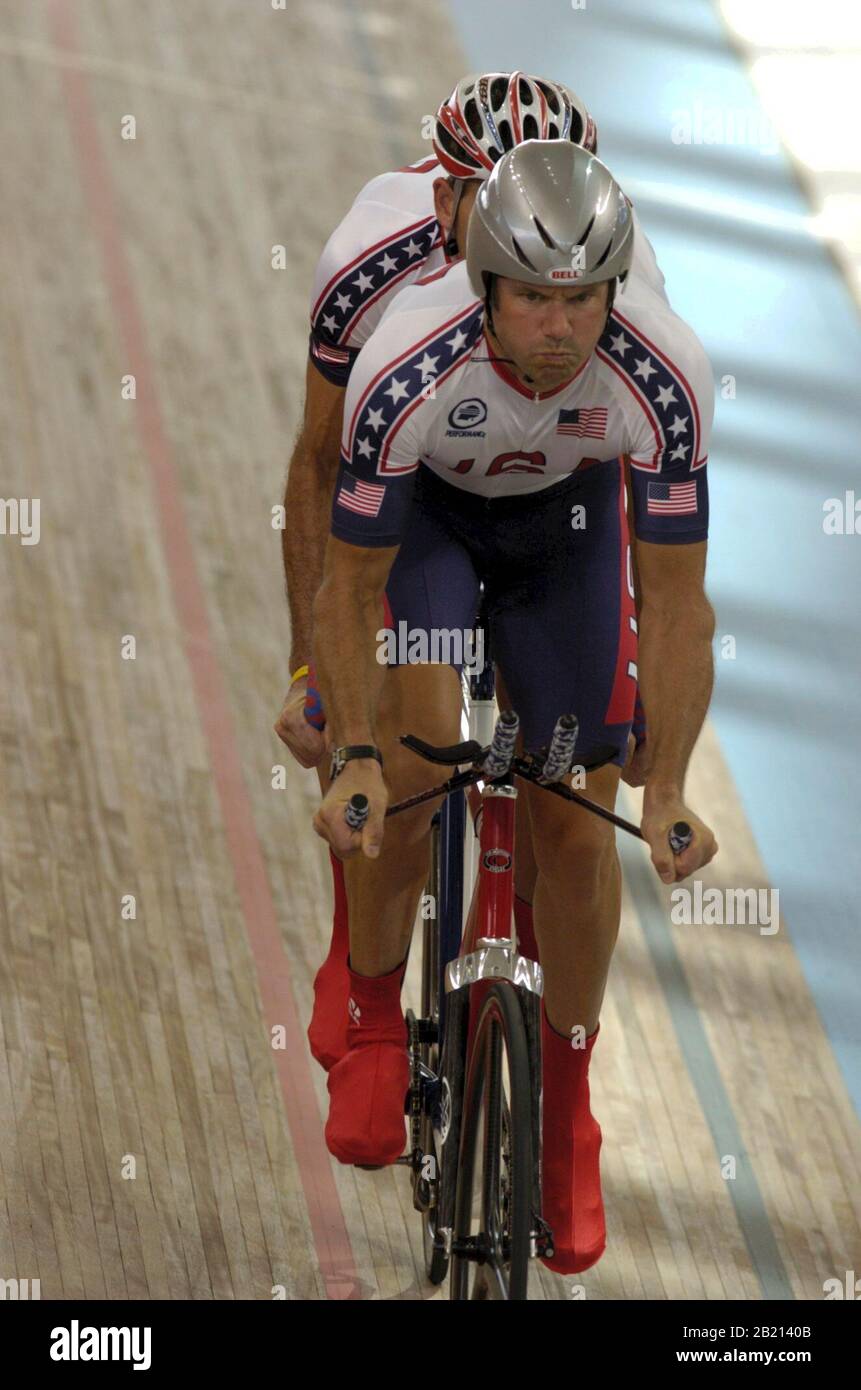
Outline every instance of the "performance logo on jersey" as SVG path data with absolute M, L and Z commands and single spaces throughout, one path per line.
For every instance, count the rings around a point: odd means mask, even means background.
M 382 505 L 386 490 L 385 485 L 370 484 L 355 478 L 352 482 L 352 490 L 345 484 L 339 489 L 336 499 L 338 504 L 361 515 L 372 517 L 378 516 Z
M 681 371 L 622 315 L 615 310 L 596 350 L 597 355 L 624 378 L 646 414 L 655 436 L 655 450 L 651 464 L 636 463 L 635 467 L 659 470 L 663 464 L 686 463 L 692 468 L 703 466 L 706 458 L 699 458 L 700 438 L 699 415 L 693 393 Z
M 435 217 L 414 224 L 359 256 L 330 282 L 314 309 L 312 320 L 315 328 L 326 333 L 333 343 L 340 343 L 346 338 L 358 319 L 372 303 L 425 261 L 440 237 L 440 227 Z
M 408 415 L 426 400 L 433 400 L 435 390 L 470 353 L 481 331 L 484 305 L 474 303 L 410 348 L 375 377 L 361 399 L 351 421 L 347 461 L 366 475 L 412 472 L 418 465 L 418 461 L 409 465 L 388 463 L 388 458 L 392 441 Z
M 577 408 L 559 411 L 556 429 L 556 435 L 605 439 L 608 417 L 608 407 L 592 407 L 590 408 Z
M 698 510 L 697 479 L 684 482 L 667 484 L 649 481 L 647 492 L 647 514 L 652 515 L 683 515 L 696 514 Z
M 465 434 L 472 436 L 485 437 L 485 431 L 474 428 L 487 420 L 487 407 L 484 401 L 477 398 L 470 398 L 459 402 L 449 414 L 448 421 L 451 428 L 446 432 L 447 436 Z

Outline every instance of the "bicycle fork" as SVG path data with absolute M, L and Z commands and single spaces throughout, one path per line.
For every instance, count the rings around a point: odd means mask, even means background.
M 444 975 L 450 1028 L 444 1064 L 453 1072 L 446 1082 L 452 1090 L 449 1111 L 453 1121 L 444 1141 L 453 1147 L 460 1145 L 459 1122 L 464 1080 L 472 1056 L 475 1026 L 486 994 L 493 983 L 507 980 L 514 989 L 524 1017 L 530 1058 L 531 1087 L 533 1255 L 552 1251 L 551 1233 L 541 1218 L 541 1054 L 540 999 L 544 988 L 541 966 L 518 953 L 513 929 L 516 788 L 502 780 L 484 786 L 476 818 L 478 870 L 459 955 L 449 962 Z M 457 1165 L 447 1147 L 447 1161 L 442 1165 L 438 1229 L 439 1237 L 450 1245 Z

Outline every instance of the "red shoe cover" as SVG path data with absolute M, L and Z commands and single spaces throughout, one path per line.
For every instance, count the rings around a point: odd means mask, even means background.
M 539 964 L 540 962 L 538 947 L 534 932 L 533 915 L 532 905 L 515 895 L 514 902 L 514 916 L 520 953 Z
M 563 1274 L 582 1272 L 596 1263 L 605 1250 L 606 1236 L 600 1181 L 599 1157 L 602 1138 L 600 1126 L 591 1114 L 588 1071 L 591 1054 L 601 1026 L 587 1039 L 583 1049 L 572 1048 L 570 1039 L 559 1034 L 549 1025 L 542 1002 L 543 1101 L 543 1216 L 553 1231 L 554 1256 L 543 1261 L 548 1268 Z
M 399 997 L 406 965 L 405 960 L 393 973 L 379 978 L 364 977 L 348 969 L 350 988 L 346 1054 L 329 1071 L 330 1111 L 325 1133 L 328 1150 L 342 1163 L 378 1166 L 394 1163 L 405 1149 L 405 1125 L 404 1102 L 410 1079 L 406 1025 Z
M 314 980 L 314 1005 L 307 1035 L 313 1057 L 327 1072 L 347 1051 L 348 1000 L 351 992 L 347 963 L 349 948 L 348 907 L 342 862 L 330 851 L 334 888 L 333 932 L 328 956 L 319 969 Z

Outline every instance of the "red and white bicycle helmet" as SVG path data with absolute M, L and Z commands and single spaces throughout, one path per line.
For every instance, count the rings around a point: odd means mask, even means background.
M 462 79 L 437 113 L 433 143 L 438 160 L 450 176 L 459 179 L 486 179 L 500 158 L 517 145 L 529 139 L 554 139 L 569 140 L 593 153 L 597 153 L 597 134 L 595 124 L 581 100 L 563 84 L 518 72 L 475 74 Z

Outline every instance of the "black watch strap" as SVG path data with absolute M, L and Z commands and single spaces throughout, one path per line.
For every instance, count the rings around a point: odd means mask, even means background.
M 383 761 L 382 754 L 376 746 L 370 745 L 346 745 L 333 749 L 330 770 L 330 776 L 333 781 L 340 773 L 348 761 L 355 759 L 366 759 L 373 758 L 383 767 Z

